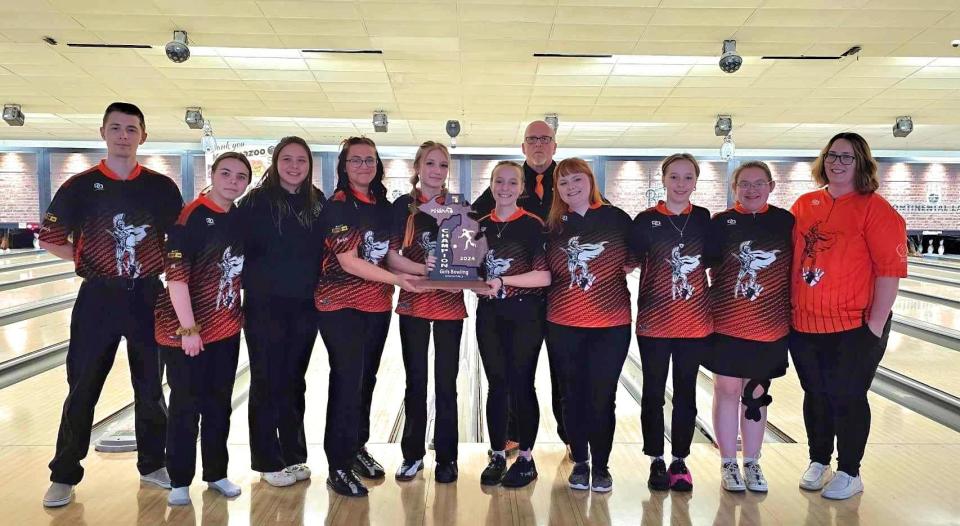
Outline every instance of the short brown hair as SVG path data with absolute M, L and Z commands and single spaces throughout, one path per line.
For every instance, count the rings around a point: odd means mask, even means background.
M 519 175 L 520 187 L 521 194 L 524 191 L 525 183 L 524 171 L 522 166 L 517 162 L 509 160 L 501 160 L 492 168 L 490 175 L 490 186 L 492 191 L 493 180 L 498 169 L 502 167 L 510 167 L 516 169 Z
M 688 153 L 677 153 L 669 156 L 664 159 L 661 164 L 661 176 L 662 180 L 666 177 L 667 171 L 670 165 L 676 161 L 687 160 L 693 164 L 696 178 L 699 178 L 700 172 L 699 163 L 693 155 Z
M 736 168 L 733 174 L 731 186 L 735 192 L 741 173 L 747 169 L 752 168 L 757 168 L 763 171 L 769 183 L 773 181 L 772 171 L 764 161 L 754 160 L 743 163 Z
M 866 141 L 861 135 L 851 132 L 841 132 L 832 137 L 813 164 L 812 169 L 812 175 L 816 183 L 820 186 L 824 186 L 830 183 L 825 171 L 825 158 L 836 141 L 842 139 L 847 140 L 853 147 L 855 159 L 854 189 L 861 194 L 867 194 L 875 192 L 879 188 L 878 171 L 878 164 L 872 155 L 871 149 Z

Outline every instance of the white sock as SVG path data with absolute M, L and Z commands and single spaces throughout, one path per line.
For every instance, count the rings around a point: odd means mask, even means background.
M 672 462 L 675 462 L 679 460 L 679 461 L 683 461 L 685 457 L 682 457 L 672 456 Z
M 662 461 L 663 460 L 663 456 L 662 455 L 660 456 L 650 456 L 651 463 L 655 462 L 658 460 Z
M 505 450 L 502 450 L 498 451 L 493 451 L 493 455 L 499 456 L 502 458 L 506 458 L 506 454 Z
M 218 491 L 224 496 L 229 498 L 238 496 L 241 492 L 241 488 L 226 478 L 223 478 L 214 482 L 208 482 L 209 487 Z
M 736 457 L 722 457 L 721 460 L 721 464 L 724 465 L 728 463 L 736 463 L 737 460 Z
M 191 501 L 189 494 L 189 489 L 188 485 L 183 487 L 172 487 L 168 497 L 168 503 L 172 505 L 189 505 Z
M 744 465 L 751 464 L 756 464 L 759 458 L 743 457 L 743 463 Z

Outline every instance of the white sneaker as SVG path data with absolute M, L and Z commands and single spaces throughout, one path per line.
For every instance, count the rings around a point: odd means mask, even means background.
M 721 467 L 721 480 L 723 489 L 732 492 L 741 492 L 745 491 L 746 487 L 738 465 L 736 462 L 726 462 Z
M 864 488 L 860 475 L 853 477 L 842 471 L 837 471 L 834 477 L 826 486 L 821 493 L 822 497 L 835 500 L 844 500 L 863 492 Z
M 293 473 L 286 469 L 275 472 L 271 472 L 261 473 L 261 478 L 273 487 L 284 487 L 293 485 L 297 482 L 297 478 Z
M 225 497 L 229 498 L 238 497 L 241 493 L 241 488 L 225 477 L 219 480 L 212 482 L 208 482 L 208 488 L 212 489 L 220 493 Z
M 755 462 L 744 463 L 744 472 L 747 489 L 754 492 L 768 492 L 768 484 L 760 467 L 759 463 Z
M 157 486 L 164 489 L 171 489 L 171 481 L 165 466 L 148 474 L 140 476 L 140 480 Z
M 74 485 L 53 482 L 43 497 L 43 506 L 48 507 L 61 507 L 70 503 L 74 496 Z
M 186 506 L 191 504 L 191 500 L 189 494 L 189 486 L 185 487 L 177 487 L 171 488 L 171 491 L 168 496 L 168 506 Z
M 287 467 L 286 470 L 292 473 L 295 477 L 297 481 L 300 481 L 308 479 L 311 477 L 312 473 L 310 469 L 305 463 L 292 465 Z
M 811 462 L 801 478 L 799 486 L 803 489 L 814 491 L 822 489 L 826 483 L 830 480 L 833 472 L 830 465 L 826 465 L 816 462 Z

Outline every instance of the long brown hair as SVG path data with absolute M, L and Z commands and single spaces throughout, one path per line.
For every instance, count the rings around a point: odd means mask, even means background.
M 699 164 L 695 157 L 692 154 L 683 152 L 685 153 L 679 153 L 673 154 L 665 158 L 661 163 L 661 177 L 664 182 L 670 165 L 676 161 L 685 160 L 691 162 L 694 167 L 695 176 L 698 180 L 700 173 L 700 169 Z
M 375 197 L 378 202 L 387 203 L 386 195 L 387 191 L 383 183 L 385 171 L 383 163 L 377 150 L 375 142 L 367 137 L 359 136 L 355 136 L 342 140 L 341 147 L 338 157 L 337 170 L 337 178 L 336 191 L 343 191 L 346 199 L 351 201 L 355 200 L 354 194 L 350 191 L 349 180 L 346 168 L 347 158 L 350 147 L 357 145 L 367 145 L 374 149 L 376 157 L 376 171 L 374 179 L 370 182 L 369 189 L 370 193 Z
M 295 216 L 300 224 L 310 231 L 319 214 L 319 209 L 322 205 L 322 192 L 313 185 L 313 159 L 311 150 L 305 140 L 296 136 L 289 136 L 281 139 L 273 149 L 270 167 L 266 170 L 255 188 L 250 191 L 250 204 L 254 203 L 253 197 L 262 193 L 266 196 L 271 208 L 271 214 L 278 232 L 282 232 L 281 225 L 284 218 L 291 215 Z M 282 150 L 292 144 L 297 144 L 303 147 L 307 153 L 308 163 L 308 169 L 306 177 L 300 184 L 295 193 L 302 205 L 298 213 L 290 204 L 286 196 L 288 192 L 281 187 L 278 166 L 278 161 Z
M 856 192 L 862 194 L 874 193 L 879 188 L 878 171 L 878 164 L 872 155 L 871 149 L 866 141 L 861 135 L 851 132 L 842 132 L 833 136 L 822 150 L 812 166 L 812 175 L 816 183 L 821 187 L 830 183 L 825 171 L 825 158 L 830 149 L 837 140 L 844 139 L 851 143 L 854 151 L 855 161 L 854 187 Z
M 412 188 L 409 194 L 412 199 L 409 210 L 406 222 L 402 248 L 408 248 L 413 242 L 415 230 L 415 215 L 419 212 L 418 205 L 419 207 L 420 192 L 419 188 L 421 164 L 429 153 L 433 151 L 441 151 L 449 165 L 451 158 L 448 150 L 444 144 L 429 140 L 422 143 L 415 155 L 413 163 L 413 174 L 410 179 Z M 445 198 L 446 194 L 446 185 L 444 185 L 440 193 L 441 198 Z
M 554 188 L 557 189 L 560 177 L 576 173 L 582 173 L 588 175 L 590 182 L 590 205 L 593 206 L 603 202 L 595 177 L 588 163 L 582 159 L 578 158 L 568 158 L 560 162 L 554 170 L 553 179 Z M 562 220 L 563 216 L 568 213 L 568 207 L 560 197 L 560 192 L 554 190 L 552 199 L 550 211 L 548 215 L 547 224 L 550 231 L 558 231 Z

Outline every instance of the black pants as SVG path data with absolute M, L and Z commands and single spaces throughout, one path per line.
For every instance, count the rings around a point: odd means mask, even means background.
M 519 442 L 521 450 L 533 449 L 539 425 L 539 407 L 535 387 L 535 378 L 540 349 L 543 343 L 543 298 L 534 296 L 494 300 L 480 300 L 477 309 L 477 341 L 488 384 L 486 411 L 487 424 L 491 447 L 495 451 L 503 450 L 508 437 L 507 420 L 508 413 L 512 415 L 515 428 L 513 437 Z
M 561 369 L 564 392 L 564 421 L 575 462 L 583 462 L 591 458 L 595 468 L 606 468 L 612 446 L 616 422 L 615 413 L 615 401 L 619 379 L 628 350 L 631 336 L 629 325 L 604 328 L 581 328 L 548 323 L 547 338 L 555 352 Z
M 376 381 L 376 377 L 389 328 L 390 312 L 371 313 L 352 309 L 341 309 L 336 311 L 320 312 L 318 316 L 320 333 L 328 353 L 330 373 L 324 440 L 324 448 L 330 470 L 350 469 L 357 452 L 369 438 L 369 421 L 372 396 Z
M 673 457 L 688 457 L 694 432 L 697 412 L 696 401 L 696 383 L 699 367 L 708 347 L 708 338 L 657 338 L 639 337 L 638 343 L 641 360 L 643 382 L 641 404 L 641 423 L 644 442 L 644 454 L 651 456 L 660 456 L 664 454 L 664 407 L 666 383 L 672 357 L 673 409 L 671 419 L 671 447 Z
M 226 477 L 228 460 L 227 441 L 232 410 L 232 392 L 237 369 L 240 339 L 239 334 L 226 339 L 204 344 L 204 350 L 195 357 L 187 356 L 180 347 L 161 347 L 170 393 L 166 459 L 172 487 L 190 486 L 195 473 L 198 430 L 200 435 L 202 463 L 203 467 L 202 481 L 213 482 Z
M 74 485 L 81 481 L 84 471 L 80 462 L 87 455 L 95 409 L 106 378 L 112 367 L 121 337 L 126 338 L 128 359 L 134 393 L 135 426 L 138 451 L 137 467 L 141 474 L 148 474 L 164 466 L 164 456 L 166 432 L 166 408 L 161 388 L 160 362 L 154 335 L 154 306 L 162 286 L 157 278 L 132 280 L 132 290 L 112 282 L 86 281 L 81 285 L 72 313 L 69 345 L 66 362 L 68 394 L 63 406 L 55 456 L 50 463 L 51 481 Z
M 551 407 L 557 426 L 556 430 L 559 437 L 564 444 L 569 444 L 564 423 L 563 411 L 564 403 L 564 382 L 562 381 L 561 358 L 557 357 L 549 338 L 546 338 L 546 346 L 551 387 Z M 518 442 L 519 430 L 513 410 L 513 404 L 508 404 L 508 427 L 507 436 L 509 440 L 513 440 Z M 540 315 L 543 322 L 542 334 L 547 335 L 546 309 L 545 305 Z
M 838 470 L 857 477 L 870 429 L 871 415 L 867 393 L 886 348 L 891 322 L 889 318 L 880 337 L 875 336 L 866 325 L 856 329 L 836 333 L 820 334 L 792 332 L 790 353 L 804 392 L 803 412 L 808 441 L 810 460 L 829 465 L 834 449 L 834 437 L 838 454 Z
M 307 451 L 304 423 L 306 382 L 305 377 L 317 335 L 316 314 L 312 299 L 299 299 L 248 293 L 245 298 L 245 330 L 250 363 L 251 379 L 248 411 L 252 470 L 272 473 L 288 466 L 307 462 Z
M 405 420 L 401 446 L 404 458 L 410 460 L 421 459 L 425 454 L 425 440 L 427 421 L 428 352 L 432 324 L 434 351 L 435 420 L 434 433 L 434 447 L 437 462 L 451 462 L 457 460 L 458 427 L 457 376 L 459 369 L 459 353 L 463 320 L 430 320 L 412 316 L 400 315 L 399 319 L 402 353 L 406 376 L 406 386 L 404 398 Z

